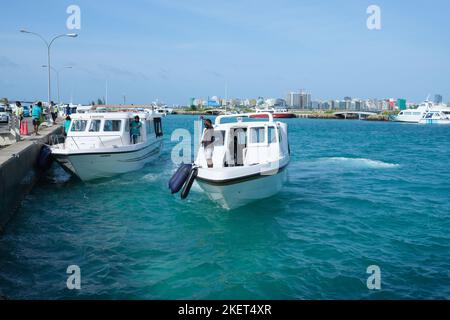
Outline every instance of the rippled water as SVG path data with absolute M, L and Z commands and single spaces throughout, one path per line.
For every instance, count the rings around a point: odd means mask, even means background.
M 55 165 L 49 174 L 30 194 L 0 240 L 0 293 L 10 298 L 55 299 L 72 298 L 177 299 L 255 298 L 260 299 L 339 299 L 450 298 L 450 127 L 355 121 L 311 120 L 289 119 L 292 160 L 288 173 L 289 181 L 278 195 L 233 211 L 225 211 L 209 201 L 199 188 L 194 188 L 188 200 L 184 201 L 168 193 L 167 182 L 175 168 L 170 159 L 170 151 L 176 142 L 170 142 L 170 133 L 176 128 L 189 128 L 192 132 L 195 117 L 171 116 L 165 119 L 166 146 L 159 162 L 140 171 L 114 179 L 84 184 L 73 179 Z M 69 265 L 80 265 L 83 285 L 79 292 L 66 289 L 66 270 Z M 381 291 L 368 290 L 366 269 L 370 264 L 381 267 Z

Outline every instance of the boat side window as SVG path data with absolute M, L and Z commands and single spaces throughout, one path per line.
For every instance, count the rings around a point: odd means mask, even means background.
M 251 134 L 250 132 L 251 139 L 251 143 L 255 144 L 260 143 L 264 143 L 265 141 L 265 128 L 263 127 L 259 127 L 255 128 L 251 128 Z
M 274 143 L 278 142 L 276 140 L 276 132 L 275 127 L 268 127 L 268 138 L 269 144 Z
M 428 113 L 426 116 L 426 118 L 432 118 L 433 117 L 433 113 Z
M 122 121 L 120 120 L 105 120 L 104 125 L 103 131 L 108 132 L 120 132 L 121 130 L 121 125 Z
M 100 130 L 101 120 L 91 120 L 89 128 L 89 132 L 99 132 Z
M 146 122 L 147 126 L 147 135 L 149 136 L 153 134 L 154 134 L 154 125 L 153 125 L 151 120 L 147 120 Z
M 225 135 L 225 131 L 223 130 L 215 130 L 214 133 L 214 146 L 219 147 L 224 145 Z
M 84 132 L 86 130 L 87 124 L 87 120 L 74 120 L 71 127 L 71 131 L 74 132 Z
M 403 115 L 404 114 L 403 111 L 399 113 L 399 115 Z
M 154 118 L 154 125 L 156 137 L 159 137 L 163 136 L 162 125 L 161 118 Z

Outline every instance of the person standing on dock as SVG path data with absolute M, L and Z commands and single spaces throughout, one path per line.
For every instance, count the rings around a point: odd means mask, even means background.
M 204 121 L 205 129 L 203 136 L 202 145 L 204 147 L 205 155 L 208 167 L 209 168 L 213 168 L 213 163 L 214 141 L 215 140 L 214 133 L 214 129 L 212 123 L 210 119 L 207 119 Z
M 135 116 L 133 121 L 130 124 L 130 133 L 132 145 L 138 143 L 139 138 L 141 134 L 140 132 L 141 130 L 142 124 L 141 124 L 139 116 Z
M 32 120 L 34 129 L 34 133 L 37 137 L 38 134 L 39 136 L 38 131 L 40 123 L 40 119 L 42 115 L 42 104 L 39 100 L 36 105 L 33 106 L 32 111 Z
M 19 123 L 19 128 L 20 126 L 21 121 L 22 123 L 24 112 L 24 110 L 20 102 L 18 100 L 16 103 L 16 107 L 15 114 L 17 118 Z
M 68 115 L 67 115 L 64 122 L 64 132 L 65 136 L 67 136 L 71 123 L 71 117 Z
M 54 126 L 56 123 L 57 116 L 58 110 L 58 108 L 53 101 L 51 101 L 50 106 L 50 110 L 53 123 Z

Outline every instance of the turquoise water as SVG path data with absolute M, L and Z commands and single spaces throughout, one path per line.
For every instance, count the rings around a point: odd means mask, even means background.
M 170 141 L 170 134 L 176 128 L 192 128 L 195 117 L 169 116 L 164 123 L 166 138 L 165 150 L 158 163 L 137 172 L 109 180 L 84 184 L 73 179 L 55 165 L 27 198 L 0 240 L 0 293 L 10 298 L 51 299 L 79 298 L 98 299 L 226 299 L 230 298 L 271 299 L 341 299 L 450 298 L 450 127 L 427 126 L 379 122 L 289 119 L 292 160 L 288 173 L 289 181 L 277 196 L 231 211 L 225 211 L 211 202 L 195 187 L 185 202 L 167 192 L 167 182 L 175 168 L 170 159 L 170 152 L 175 143 Z M 81 269 L 81 291 L 71 291 L 66 288 L 66 270 L 69 265 L 79 265 Z M 381 270 L 381 291 L 370 291 L 366 285 L 367 277 L 366 268 L 377 264 Z

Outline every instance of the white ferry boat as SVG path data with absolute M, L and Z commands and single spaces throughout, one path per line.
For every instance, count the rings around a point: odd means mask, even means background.
M 421 124 L 450 124 L 450 108 L 442 108 L 438 110 L 431 110 L 426 113 L 419 122 Z
M 141 169 L 146 164 L 154 160 L 160 155 L 163 145 L 163 136 L 161 115 L 144 112 L 140 113 L 124 112 L 107 112 L 105 113 L 77 113 L 71 115 L 71 124 L 64 143 L 51 146 L 52 155 L 63 167 L 84 181 L 94 180 Z M 141 126 L 138 141 L 133 145 L 130 133 L 130 122 L 134 120 L 136 115 L 140 117 Z
M 243 121 L 243 118 L 251 118 L 256 115 L 261 116 L 261 113 L 225 115 L 216 118 L 214 129 L 214 148 L 212 160 L 214 166 L 209 169 L 206 159 L 205 148 L 201 146 L 194 164 L 181 166 L 169 183 L 172 193 L 178 192 L 183 184 L 182 198 L 186 198 L 194 179 L 213 202 L 219 203 L 224 209 L 233 209 L 254 201 L 272 196 L 279 192 L 286 179 L 286 170 L 290 161 L 290 151 L 288 139 L 288 129 L 287 124 L 280 122 L 274 122 L 272 113 L 265 113 L 267 121 Z M 232 118 L 236 121 L 223 123 L 223 120 Z
M 391 117 L 392 121 L 400 122 L 419 123 L 424 116 L 430 111 L 435 110 L 437 111 L 443 109 L 448 109 L 444 104 L 435 104 L 432 102 L 427 100 L 419 105 L 417 109 L 407 109 L 399 112 L 399 114 Z

